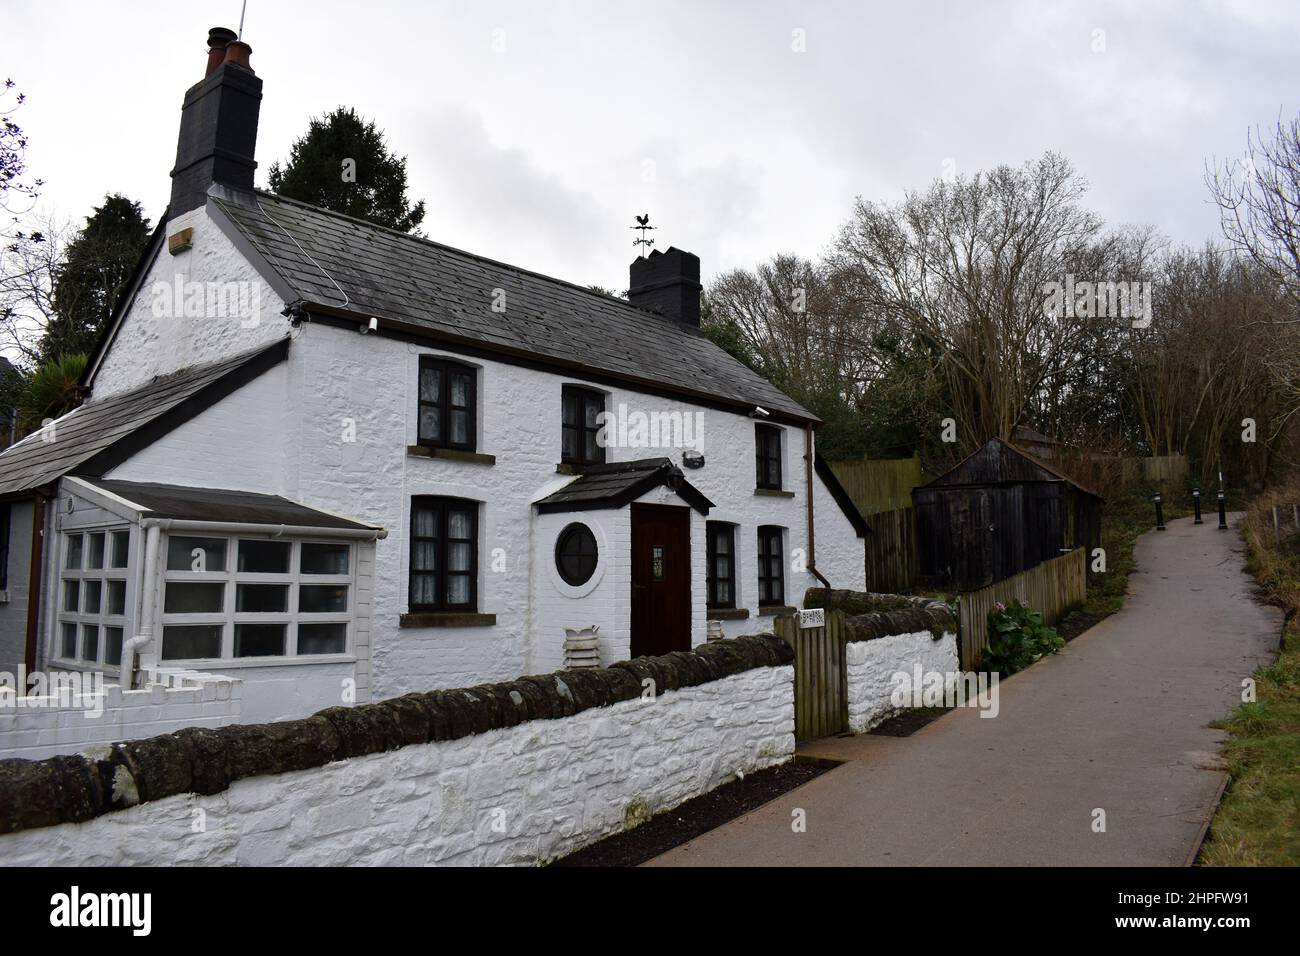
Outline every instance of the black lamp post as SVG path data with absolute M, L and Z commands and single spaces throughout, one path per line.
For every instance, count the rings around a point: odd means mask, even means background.
M 1193 490 L 1194 510 L 1194 524 L 1198 525 L 1203 524 L 1201 508 L 1201 499 L 1199 489 Z
M 1221 489 L 1217 494 L 1218 512 L 1219 521 L 1218 530 L 1227 530 L 1225 506 L 1225 498 L 1224 493 Z
M 1165 530 L 1163 517 L 1162 496 L 1157 492 L 1154 496 L 1156 519 L 1156 530 Z

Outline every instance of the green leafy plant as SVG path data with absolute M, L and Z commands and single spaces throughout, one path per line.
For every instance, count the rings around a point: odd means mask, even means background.
M 1040 613 L 1013 600 L 1010 605 L 997 604 L 988 619 L 988 639 L 983 651 L 983 662 L 986 668 L 1007 675 L 1022 670 L 1046 655 L 1054 653 L 1064 646 L 1064 641 L 1053 628 L 1044 624 Z

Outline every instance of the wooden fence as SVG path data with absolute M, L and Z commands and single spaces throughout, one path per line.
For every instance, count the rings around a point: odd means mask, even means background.
M 1046 624 L 1053 624 L 1070 608 L 1082 602 L 1086 596 L 1087 551 L 1083 547 L 976 591 L 963 593 L 959 597 L 960 661 L 963 670 L 978 670 L 981 664 L 982 650 L 987 640 L 987 621 L 989 613 L 997 602 L 1006 604 L 1015 599 L 1024 605 L 1041 613 Z
M 774 632 L 795 649 L 794 673 L 795 735 L 798 741 L 845 732 L 848 728 L 848 704 L 846 646 L 846 631 L 842 611 L 826 610 L 824 616 L 824 627 L 801 627 L 798 615 L 781 616 L 773 619 Z
M 911 507 L 911 490 L 923 483 L 920 460 L 918 458 L 873 460 L 865 459 L 830 462 L 831 469 L 862 514 L 867 515 Z
M 881 593 L 904 593 L 910 590 L 917 579 L 919 566 L 914 508 L 908 507 L 874 514 L 869 519 L 871 531 L 865 538 L 865 578 L 867 591 Z

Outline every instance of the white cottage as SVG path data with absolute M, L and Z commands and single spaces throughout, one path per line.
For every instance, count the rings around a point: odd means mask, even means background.
M 291 719 L 337 703 L 506 679 L 563 667 L 565 630 L 597 627 L 601 662 L 688 648 L 706 640 L 706 621 L 719 620 L 729 635 L 760 630 L 815 584 L 862 589 L 865 523 L 815 451 L 816 417 L 700 335 L 698 258 L 675 248 L 632 263 L 628 301 L 254 189 L 254 146 L 262 84 L 232 32 L 212 30 L 207 76 L 185 94 L 170 205 L 85 374 L 86 404 L 0 454 L 0 484 L 7 537 L 0 601 L 0 669 L 103 671 L 113 680 L 161 666 L 217 671 L 243 678 L 243 720 Z

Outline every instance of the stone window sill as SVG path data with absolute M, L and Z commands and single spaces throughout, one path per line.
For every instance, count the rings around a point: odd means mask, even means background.
M 792 606 L 774 605 L 760 606 L 757 615 L 761 617 L 772 616 L 781 616 L 792 615 L 796 613 L 798 609 Z
M 749 618 L 749 610 L 745 608 L 708 608 L 706 611 L 706 619 L 717 620 L 742 620 Z
M 754 492 L 755 496 L 773 497 L 782 498 L 794 498 L 796 494 L 792 491 L 774 489 L 756 488 Z
M 493 466 L 497 460 L 494 455 L 485 454 L 454 449 L 438 448 L 419 445 L 412 445 L 407 448 L 407 456 L 419 457 Z
M 494 626 L 496 622 L 496 614 L 468 612 L 413 612 L 400 615 L 399 628 L 476 627 Z

